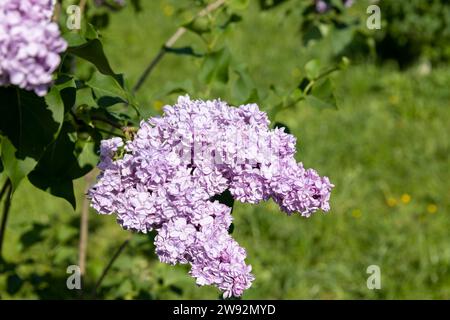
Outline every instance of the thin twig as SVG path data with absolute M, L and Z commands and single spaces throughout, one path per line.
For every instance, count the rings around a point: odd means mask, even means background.
M 61 2 L 59 1 L 58 0 L 55 4 L 54 13 L 52 19 L 53 22 L 58 22 L 60 17 L 61 11 Z
M 155 67 L 164 56 L 167 52 L 167 48 L 172 48 L 177 41 L 187 30 L 187 29 L 183 27 L 179 27 L 173 35 L 166 41 L 157 54 L 151 61 L 145 69 L 144 71 L 133 88 L 133 93 L 137 92 L 144 83 L 147 78 L 151 73 Z M 194 20 L 205 16 L 222 6 L 227 0 L 217 0 L 206 7 L 199 12 L 197 14 L 193 19 Z
M 124 241 L 115 253 L 103 271 L 100 277 L 96 283 L 96 284 L 92 293 L 94 297 L 96 296 L 98 289 L 100 286 L 105 277 L 117 258 L 118 258 L 128 244 L 131 238 L 131 236 Z
M 89 205 L 89 201 L 87 195 L 86 195 L 92 183 L 94 175 L 92 170 L 85 177 L 85 194 L 81 211 L 80 229 L 79 252 L 79 259 L 78 264 L 80 268 L 80 272 L 82 277 L 84 277 L 86 270 L 87 243 L 88 241 L 88 223 Z
M 8 183 L 6 189 L 8 190 L 7 192 L 5 201 L 4 206 L 2 219 L 0 227 L 0 260 L 2 260 L 3 254 L 2 248 L 5 234 L 7 221 L 11 203 L 12 190 L 12 186 L 11 183 Z M 4 191 L 2 189 L 2 196 Z M 9 179 L 6 181 L 10 181 Z
M 80 7 L 80 11 L 82 14 L 85 10 L 86 5 L 87 1 L 88 0 L 80 0 L 79 7 Z

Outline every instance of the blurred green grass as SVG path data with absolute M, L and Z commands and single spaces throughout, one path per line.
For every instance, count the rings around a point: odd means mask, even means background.
M 400 73 L 395 66 L 379 67 L 363 63 L 337 75 L 333 79 L 337 90 L 339 110 L 316 110 L 305 104 L 278 114 L 277 120 L 287 124 L 298 140 L 298 160 L 328 176 L 336 186 L 331 197 L 331 212 L 325 215 L 319 213 L 308 219 L 282 214 L 271 201 L 256 206 L 237 204 L 234 211 L 235 223 L 234 236 L 246 250 L 256 278 L 253 286 L 244 294 L 244 299 L 341 299 L 356 298 L 381 299 L 450 298 L 450 210 L 449 135 L 450 67 L 442 66 L 426 75 L 415 68 Z M 0 275 L 0 297 L 5 298 L 32 298 L 77 297 L 65 289 L 66 266 L 77 263 L 77 243 L 79 216 L 85 182 L 82 178 L 76 183 L 78 207 L 75 213 L 68 204 L 24 183 L 15 195 L 5 241 L 5 258 L 14 265 Z M 310 57 L 297 38 L 295 18 L 287 18 L 281 23 L 270 14 L 254 14 L 251 8 L 243 13 L 244 19 L 230 31 L 226 41 L 235 59 L 246 64 L 258 87 L 267 87 L 274 82 L 282 88 L 296 82 L 300 68 Z M 184 266 L 170 266 L 157 262 L 149 236 L 135 236 L 130 246 L 120 258 L 106 278 L 99 296 L 107 298 L 218 298 L 217 289 L 209 287 L 197 288 Z M 143 12 L 137 15 L 129 8 L 112 17 L 111 28 L 103 33 L 107 51 L 115 70 L 126 72 L 130 83 L 134 83 L 145 65 L 174 30 L 173 1 L 145 1 Z M 115 222 L 113 217 L 100 216 L 91 211 L 86 285 L 91 286 L 114 251 L 128 235 Z M 158 93 L 169 83 L 195 77 L 201 64 L 194 58 L 167 54 L 138 95 L 145 114 L 152 114 L 159 101 Z M 382 290 L 372 290 L 366 288 L 366 268 L 370 265 L 380 265 L 382 277 Z M 193 45 L 196 50 L 202 46 L 194 35 L 188 34 L 178 45 Z M 48 239 L 43 242 L 33 241 L 40 234 L 32 224 L 46 226 L 41 233 Z M 213 88 L 208 94 L 229 98 L 227 91 Z M 24 231 L 29 231 L 28 241 L 35 243 L 30 247 L 25 246 Z

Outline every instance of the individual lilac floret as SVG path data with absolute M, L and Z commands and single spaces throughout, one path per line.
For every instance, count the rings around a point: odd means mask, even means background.
M 320 13 L 322 13 L 326 12 L 329 8 L 328 4 L 323 0 L 317 0 L 315 3 L 316 11 Z
M 331 9 L 332 8 L 331 1 L 327 0 L 315 0 L 315 6 L 316 12 L 320 13 L 324 13 Z M 349 8 L 354 4 L 354 0 L 342 0 L 344 7 Z
M 52 74 L 60 63 L 60 53 L 66 50 L 67 44 L 61 37 L 57 24 L 51 21 L 54 5 L 54 0 L 0 0 L 0 86 L 15 85 L 23 89 L 33 91 L 40 96 L 45 95 L 52 81 Z
M 329 211 L 330 192 L 333 186 L 326 177 L 320 177 L 314 169 L 306 169 L 294 159 L 296 139 L 282 128 L 270 129 L 267 115 L 254 104 L 232 107 L 219 100 L 210 101 L 192 100 L 187 96 L 182 96 L 174 106 L 164 106 L 164 116 L 151 118 L 142 122 L 132 141 L 124 141 L 117 137 L 101 142 L 99 168 L 101 172 L 97 182 L 89 191 L 92 207 L 102 214 L 116 214 L 119 224 L 125 229 L 146 233 L 156 229 L 155 245 L 160 261 L 171 264 L 191 264 L 190 274 L 195 278 L 198 285 L 215 285 L 223 292 L 224 297 L 239 296 L 250 287 L 254 278 L 251 272 L 251 266 L 246 264 L 246 252 L 228 233 L 232 221 L 231 208 L 217 201 L 218 196 L 227 191 L 238 201 L 255 204 L 272 198 L 288 215 L 298 211 L 302 216 L 309 216 L 317 210 Z

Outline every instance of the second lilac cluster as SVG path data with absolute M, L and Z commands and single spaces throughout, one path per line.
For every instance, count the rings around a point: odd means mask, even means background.
M 228 190 L 237 201 L 255 203 L 272 198 L 288 215 L 297 212 L 304 216 L 308 216 L 318 209 L 329 211 L 329 197 L 333 186 L 326 177 L 320 177 L 315 170 L 305 168 L 294 159 L 296 139 L 282 129 L 270 129 L 267 115 L 254 104 L 232 107 L 219 100 L 210 101 L 192 100 L 185 96 L 179 98 L 176 105 L 164 107 L 164 115 L 143 121 L 133 140 L 125 142 L 119 137 L 103 141 L 101 147 L 100 175 L 97 182 L 89 191 L 92 206 L 101 214 L 116 214 L 119 223 L 126 229 L 145 232 L 156 229 L 157 235 L 155 239 L 156 251 L 161 261 L 170 264 L 191 264 L 190 274 L 195 278 L 198 285 L 214 285 L 224 292 L 224 297 L 239 296 L 249 287 L 254 278 L 250 266 L 245 263 L 246 251 L 227 233 L 232 221 L 231 208 L 213 199 Z
M 60 63 L 60 53 L 66 50 L 67 44 L 60 36 L 60 32 L 56 23 L 51 22 L 54 4 L 54 0 L 0 0 L 0 86 L 7 85 L 15 85 L 23 89 L 33 91 L 40 96 L 45 95 L 52 80 L 52 74 Z

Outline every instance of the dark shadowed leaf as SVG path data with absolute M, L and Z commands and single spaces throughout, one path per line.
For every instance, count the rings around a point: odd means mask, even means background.
M 194 52 L 193 48 L 189 46 L 185 47 L 175 48 L 170 48 L 168 47 L 164 48 L 166 52 L 175 54 L 180 55 L 187 55 L 197 57 L 201 57 L 204 55 Z
M 20 236 L 20 241 L 24 248 L 25 249 L 27 249 L 33 245 L 43 240 L 44 238 L 43 232 L 49 228 L 49 225 L 40 223 L 33 223 L 32 228 L 27 231 Z
M 58 139 L 48 147 L 45 153 L 34 170 L 29 175 L 30 182 L 37 187 L 52 194 L 52 195 L 66 199 L 74 208 L 76 204 L 73 189 L 73 180 L 83 176 L 93 168 L 94 164 L 86 161 L 86 156 L 82 153 L 87 152 L 94 153 L 93 147 L 93 143 L 87 144 L 85 149 L 79 150 L 71 137 L 71 130 L 66 123 L 62 129 Z M 80 164 L 80 155 L 83 155 L 82 159 Z
M 169 290 L 176 294 L 180 296 L 183 294 L 183 289 L 178 286 L 172 284 L 170 285 L 169 286 Z
M 7 281 L 7 292 L 11 295 L 13 295 L 17 293 L 21 288 L 24 282 L 17 274 L 12 274 L 8 276 Z
M 122 102 L 126 103 L 130 98 L 129 94 L 123 87 L 119 82 L 116 77 L 105 75 L 97 72 L 92 75 L 92 78 L 85 84 L 93 89 L 95 96 L 98 100 L 103 98 L 104 106 L 111 106 L 107 102 L 113 103 Z M 106 97 L 111 99 L 105 100 Z
M 1 148 L 1 157 L 3 162 L 4 170 L 7 175 L 11 181 L 14 191 L 18 186 L 24 177 L 25 178 L 32 169 L 36 166 L 37 160 L 29 156 L 25 156 L 17 157 L 17 150 L 13 144 L 7 138 L 3 138 Z
M 46 148 L 55 138 L 60 128 L 63 117 L 64 106 L 58 90 L 52 89 L 47 98 L 38 97 L 34 93 L 10 87 L 8 88 L 0 88 L 0 98 L 2 102 L 0 105 L 0 133 L 6 138 L 2 140 L 2 157 L 5 170 L 12 180 L 15 189 L 22 178 L 32 169 L 33 165 L 40 159 Z M 47 105 L 46 99 L 50 105 Z
M 141 0 L 132 0 L 130 1 L 133 8 L 135 12 L 139 12 L 142 11 Z
M 66 75 L 60 75 L 55 82 L 54 87 L 58 89 L 60 95 L 64 106 L 64 113 L 69 112 L 75 104 L 76 96 L 76 84 L 74 78 L 70 76 Z
M 233 13 L 221 27 L 223 29 L 224 29 L 233 24 L 242 21 L 242 16 Z
M 115 72 L 113 71 L 107 58 L 104 52 L 102 42 L 98 39 L 92 39 L 86 43 L 76 47 L 69 48 L 68 52 L 90 62 L 96 66 L 96 67 L 102 74 L 107 75 L 116 76 Z
M 309 26 L 303 35 L 303 43 L 306 47 L 311 41 L 316 41 L 321 39 L 322 38 L 322 34 L 318 26 L 312 25 L 313 26 Z
M 320 74 L 321 68 L 322 68 L 319 60 L 315 59 L 308 61 L 305 65 L 305 72 L 307 76 L 310 80 L 316 79 Z

